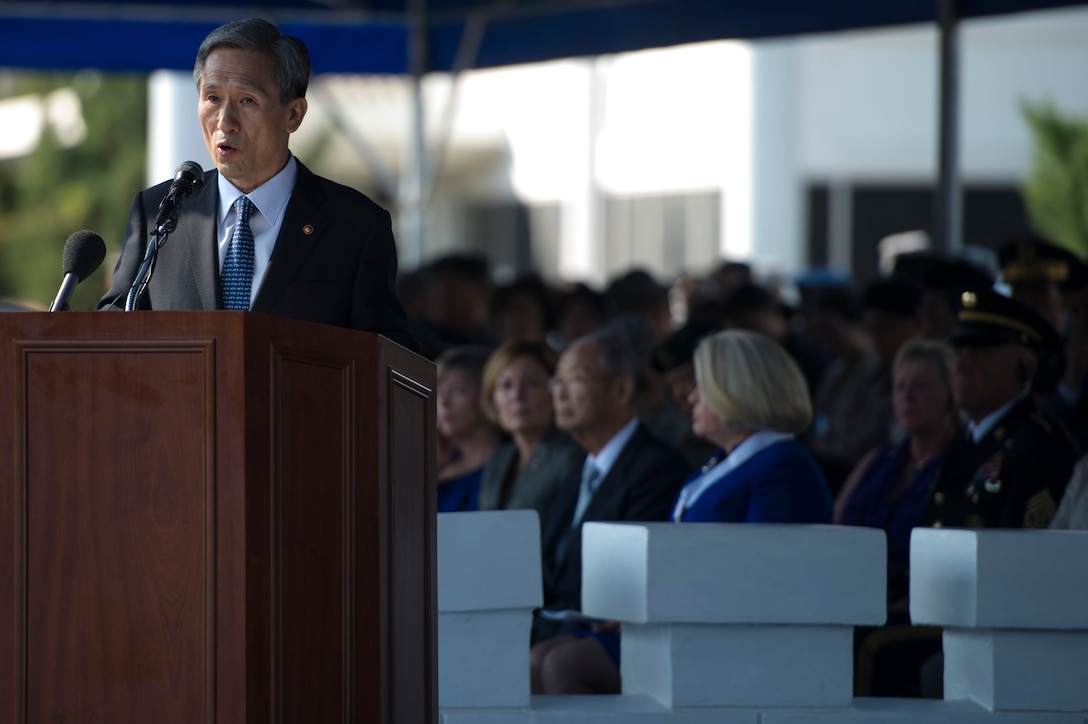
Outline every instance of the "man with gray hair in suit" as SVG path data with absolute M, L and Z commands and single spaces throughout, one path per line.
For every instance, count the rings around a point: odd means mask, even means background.
M 636 381 L 642 362 L 632 343 L 619 333 L 604 330 L 575 341 L 563 352 L 550 385 L 558 428 L 565 431 L 587 452 L 582 467 L 558 489 L 543 537 L 544 604 L 548 610 L 579 610 L 581 606 L 582 544 L 581 528 L 585 521 L 666 521 L 690 466 L 679 451 L 654 436 L 636 416 L 633 404 Z M 618 693 L 618 633 L 555 625 L 540 618 L 535 622 L 532 679 L 534 693 Z M 615 666 L 599 666 L 610 658 Z

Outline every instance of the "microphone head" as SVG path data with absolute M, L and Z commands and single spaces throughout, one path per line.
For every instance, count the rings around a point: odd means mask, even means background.
M 63 252 L 63 274 L 71 273 L 81 281 L 95 271 L 105 258 L 106 248 L 103 240 L 99 234 L 88 230 L 80 230 L 70 235 L 65 244 Z
M 191 186 L 191 190 L 199 189 L 204 184 L 204 172 L 201 166 L 197 163 L 193 161 L 186 161 L 179 165 L 175 172 L 174 179 L 175 183 L 180 182 L 184 182 Z

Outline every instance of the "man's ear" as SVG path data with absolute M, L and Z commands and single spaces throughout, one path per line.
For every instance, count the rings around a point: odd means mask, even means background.
M 288 102 L 288 120 L 287 127 L 288 133 L 293 133 L 299 128 L 304 117 L 308 109 L 308 101 L 303 97 L 294 99 Z

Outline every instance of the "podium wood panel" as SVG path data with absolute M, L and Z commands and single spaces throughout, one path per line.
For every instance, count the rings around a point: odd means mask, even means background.
M 413 724 L 436 722 L 434 538 L 434 368 L 428 361 L 372 335 L 248 313 L 0 314 L 0 445 L 5 483 L 0 496 L 0 572 L 10 584 L 0 587 L 0 720 L 16 722 L 383 722 Z

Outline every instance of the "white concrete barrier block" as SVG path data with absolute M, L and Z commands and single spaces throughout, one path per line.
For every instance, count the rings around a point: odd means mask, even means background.
M 534 724 L 532 713 L 526 709 L 440 709 L 439 721 L 443 724 Z
M 971 699 L 993 711 L 1088 712 L 1088 632 L 966 629 L 945 629 L 943 645 L 945 654 L 944 687 L 946 700 Z
M 624 694 L 648 694 L 669 707 L 841 707 L 850 705 L 853 693 L 852 628 L 844 626 L 714 625 L 671 624 L 624 624 L 621 652 Z
M 1088 629 L 1088 563 L 1088 531 L 927 529 L 916 528 L 911 536 L 911 616 L 914 623 L 958 627 L 1036 629 Z
M 542 586 L 539 517 L 534 510 L 513 510 L 439 514 L 437 530 L 438 612 L 514 609 L 532 609 L 542 605 Z
M 583 525 L 583 611 L 593 616 L 637 623 L 763 623 L 881 625 L 886 618 L 886 539 L 882 530 L 843 526 L 764 524 L 738 524 L 604 523 L 590 522 Z
M 874 698 L 860 698 L 855 700 L 853 706 L 846 709 L 808 710 L 769 710 L 762 713 L 760 724 L 1041 724 L 1087 724 L 1082 716 L 1074 716 L 1067 714 L 1046 714 L 1038 712 L 994 714 L 974 702 L 913 699 Z
M 438 666 L 440 707 L 527 707 L 530 699 L 529 668 L 530 633 L 532 620 L 531 612 L 517 611 L 440 613 L 438 617 Z
M 752 710 L 672 710 L 648 695 L 625 695 L 618 696 L 533 696 L 531 706 L 532 724 L 759 724 L 759 712 Z

